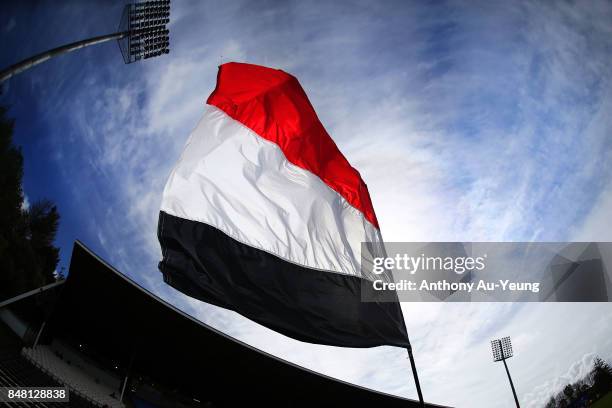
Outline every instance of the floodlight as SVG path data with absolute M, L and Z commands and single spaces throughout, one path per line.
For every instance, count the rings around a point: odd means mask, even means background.
M 512 357 L 513 355 L 513 351 L 511 343 L 510 337 L 504 337 L 501 339 L 496 339 L 491 341 L 491 345 L 492 349 L 493 359 L 495 362 Z
M 519 402 L 516 393 L 509 371 L 508 367 L 505 360 L 513 356 L 513 351 L 511 342 L 510 337 L 507 336 L 500 339 L 491 340 L 491 344 L 493 359 L 494 362 L 502 361 L 506 370 L 513 394 L 517 408 L 520 408 Z
M 170 10 L 170 0 L 148 1 L 128 4 L 124 7 L 117 32 L 90 38 L 63 45 L 27 58 L 0 71 L 0 84 L 15 75 L 54 57 L 89 46 L 113 40 L 117 40 L 124 62 L 128 64 L 142 59 L 146 59 L 169 53 L 169 32 L 166 26 L 169 22 Z M 155 49 L 146 48 L 141 39 L 157 39 Z
M 119 29 L 126 32 L 126 36 L 118 41 L 125 64 L 129 64 L 142 59 L 147 59 L 169 53 L 169 31 L 166 26 L 169 22 L 170 8 L 170 0 L 163 1 L 148 1 L 130 4 L 125 6 Z
M 503 359 L 502 349 L 501 344 L 499 340 L 492 340 L 491 343 L 493 357 L 493 361 L 495 362 L 500 361 Z
M 501 339 L 501 345 L 504 358 L 509 358 L 513 356 L 513 352 L 510 337 L 505 337 Z

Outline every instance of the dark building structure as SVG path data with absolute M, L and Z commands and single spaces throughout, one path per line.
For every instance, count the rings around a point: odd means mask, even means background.
M 176 406 L 240 406 L 245 405 L 290 407 L 311 406 L 419 407 L 418 402 L 353 385 L 312 371 L 265 353 L 226 335 L 184 313 L 135 283 L 102 260 L 77 241 L 74 246 L 68 277 L 64 283 L 50 290 L 55 292 L 46 312 L 30 316 L 21 336 L 9 346 L 0 344 L 0 350 L 10 350 L 0 356 L 0 382 L 3 364 L 20 359 L 43 370 L 58 383 L 84 390 L 74 398 L 74 406 L 103 406 L 167 407 Z M 6 307 L 23 317 L 18 311 L 20 303 L 33 302 L 40 293 Z M 90 378 L 73 380 L 76 372 Z M 60 372 L 56 377 L 54 369 Z

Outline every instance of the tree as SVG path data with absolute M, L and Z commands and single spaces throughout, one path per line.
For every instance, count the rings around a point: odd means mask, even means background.
M 607 392 L 612 388 L 612 366 L 602 359 L 597 356 L 594 361 L 593 368 L 590 374 L 593 385 L 592 384 L 592 389 L 596 392 L 602 395 Z
M 565 386 L 565 387 L 563 390 L 563 394 L 564 394 L 568 401 L 572 401 L 572 400 L 574 396 L 574 388 L 571 383 Z
M 58 227 L 60 217 L 56 207 L 48 200 L 36 201 L 28 208 L 24 208 L 24 195 L 22 189 L 23 165 L 23 157 L 20 149 L 13 144 L 14 120 L 7 117 L 7 108 L 0 106 L 0 300 L 7 298 L 55 281 L 54 272 L 59 260 L 59 249 L 53 245 Z
M 547 403 L 546 402 L 545 408 L 556 408 L 556 401 L 554 397 L 550 397 L 550 398 Z
M 593 363 L 593 367 L 589 373 L 584 377 L 573 383 L 566 385 L 562 390 L 551 396 L 544 406 L 546 408 L 581 407 L 588 401 L 595 401 L 608 393 L 612 388 L 612 366 L 603 359 L 596 357 Z

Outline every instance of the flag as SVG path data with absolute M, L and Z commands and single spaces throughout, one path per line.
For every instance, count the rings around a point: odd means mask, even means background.
M 367 188 L 360 175 L 349 163 L 325 130 L 297 79 L 283 71 L 249 64 L 229 63 L 219 67 L 216 88 L 208 99 L 202 118 L 191 134 L 177 163 L 171 173 L 164 189 L 158 227 L 162 256 L 159 266 L 166 283 L 193 298 L 232 310 L 269 328 L 301 341 L 347 347 L 370 347 L 382 345 L 408 346 L 408 337 L 398 302 L 363 302 L 361 296 L 362 287 L 371 287 L 360 269 L 361 242 L 382 242 L 377 220 Z

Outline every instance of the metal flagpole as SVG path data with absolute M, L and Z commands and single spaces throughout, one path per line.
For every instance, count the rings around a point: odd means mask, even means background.
M 1 71 L 0 76 L 0 83 L 9 79 L 13 76 L 54 57 L 60 55 L 89 46 L 113 40 L 118 40 L 128 35 L 128 31 L 124 32 L 119 32 L 95 37 L 71 43 L 49 50 L 26 59 L 11 66 Z
M 421 408 L 425 408 L 425 405 L 422 393 L 418 376 L 414 359 L 411 344 L 409 343 L 407 347 L 406 347 L 410 361 L 413 375 L 420 404 Z

